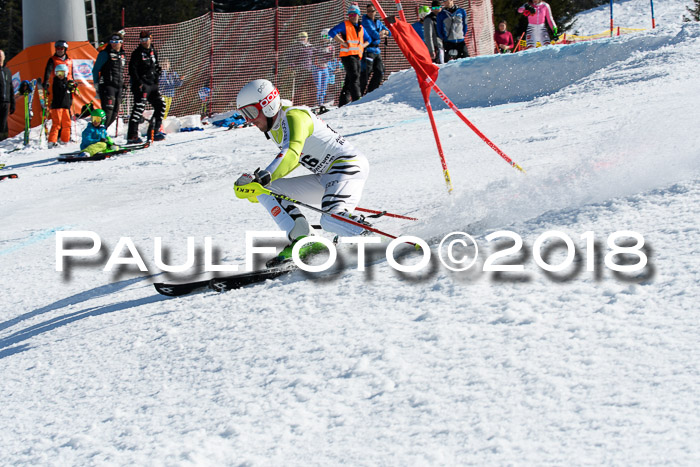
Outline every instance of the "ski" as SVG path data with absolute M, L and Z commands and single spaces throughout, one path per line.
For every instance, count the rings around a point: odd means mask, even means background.
M 145 143 L 123 146 L 119 150 L 98 153 L 89 157 L 79 157 L 79 154 L 83 151 L 76 151 L 69 153 L 62 153 L 57 157 L 57 161 L 63 162 L 97 161 L 106 159 L 115 155 L 122 154 L 146 148 L 150 145 L 150 141 Z
M 31 82 L 24 80 L 20 85 L 19 89 L 19 93 L 24 96 L 24 117 L 25 121 L 24 136 L 23 142 L 25 147 L 29 145 L 29 138 L 31 123 L 31 118 L 30 95 L 32 92 Z
M 163 295 L 174 297 L 185 295 L 203 289 L 210 289 L 218 292 L 222 292 L 260 283 L 292 272 L 297 269 L 296 265 L 292 262 L 256 271 L 237 273 L 232 275 L 187 282 L 179 282 L 169 283 L 161 282 L 153 284 L 157 292 Z
M 210 279 L 205 280 L 181 283 L 154 283 L 154 287 L 159 294 L 172 297 L 175 297 L 189 294 L 199 289 L 204 289 L 208 287 Z
M 210 289 L 219 292 L 224 292 L 263 282 L 267 280 L 276 278 L 294 271 L 298 269 L 296 265 L 292 262 L 282 264 L 257 271 L 237 274 L 229 276 L 211 279 L 208 284 Z
M 47 143 L 48 139 L 48 129 L 46 125 L 47 110 L 46 93 L 43 85 L 41 79 L 37 79 L 37 86 L 36 91 L 39 97 L 40 103 L 42 110 L 42 114 L 40 134 L 40 146 L 43 143 Z
M 13 173 L 11 174 L 0 174 L 0 181 L 7 179 L 17 179 L 18 177 L 18 175 Z

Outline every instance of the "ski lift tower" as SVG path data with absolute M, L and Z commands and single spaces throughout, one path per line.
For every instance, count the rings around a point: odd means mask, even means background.
M 23 45 L 25 49 L 35 45 L 54 42 L 58 40 L 65 40 L 69 42 L 78 41 L 88 41 L 88 21 L 91 27 L 93 45 L 98 46 L 98 41 L 95 6 L 94 0 L 22 0 L 23 31 Z

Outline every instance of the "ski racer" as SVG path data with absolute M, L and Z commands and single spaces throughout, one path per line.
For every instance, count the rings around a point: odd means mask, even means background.
M 107 129 L 105 125 L 106 117 L 106 113 L 101 109 L 96 109 L 91 112 L 91 125 L 88 125 L 82 133 L 82 138 L 80 148 L 82 152 L 77 156 L 82 157 L 91 157 L 100 152 L 104 152 L 108 149 L 113 150 L 118 150 L 119 148 L 107 133 Z
M 252 175 L 243 173 L 233 185 L 238 198 L 260 203 L 270 214 L 280 229 L 285 231 L 290 242 L 268 265 L 288 261 L 291 257 L 294 244 L 312 233 L 309 223 L 296 206 L 286 201 L 280 201 L 272 196 L 260 193 L 256 183 L 273 191 L 309 204 L 320 204 L 322 211 L 350 218 L 360 199 L 369 171 L 368 160 L 343 137 L 317 117 L 308 107 L 294 106 L 288 100 L 281 100 L 278 89 L 268 80 L 257 79 L 245 85 L 237 95 L 237 107 L 239 112 L 278 146 L 280 152 L 264 170 L 258 170 Z M 364 229 L 323 214 L 319 223 L 324 230 L 343 236 L 355 236 L 363 234 Z M 321 242 L 305 244 L 299 252 L 301 258 L 325 249 Z M 300 165 L 313 173 L 291 178 L 284 178 Z
M 552 30 L 555 40 L 558 40 L 558 29 L 553 19 L 550 6 L 549 4 L 541 0 L 530 0 L 529 2 L 520 7 L 517 11 L 528 18 L 528 25 L 526 33 L 526 39 L 527 49 L 535 47 L 538 41 L 543 45 L 550 45 L 550 38 L 545 26 L 545 20 Z
M 125 53 L 123 49 L 123 36 L 119 33 L 115 33 L 110 37 L 109 45 L 99 52 L 93 69 L 93 82 L 102 106 L 105 111 L 106 116 L 105 127 L 109 127 L 116 119 L 119 112 L 120 103 L 122 96 L 124 79 L 123 75 L 126 68 L 126 62 Z

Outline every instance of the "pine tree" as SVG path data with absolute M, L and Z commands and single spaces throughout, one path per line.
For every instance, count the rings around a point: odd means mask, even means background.
M 691 19 L 687 18 L 684 14 L 684 21 L 700 21 L 700 0 L 694 0 L 695 7 L 694 8 L 686 7 L 686 8 L 691 15 Z
M 0 29 L 0 49 L 4 50 L 6 57 L 6 62 L 23 50 L 23 40 L 22 19 L 21 2 L 18 0 L 0 0 Z

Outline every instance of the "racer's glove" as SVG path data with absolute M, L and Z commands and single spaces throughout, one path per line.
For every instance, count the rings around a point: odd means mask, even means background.
M 553 33 L 553 37 L 554 41 L 557 41 L 559 39 L 558 28 L 556 27 L 554 27 L 552 31 Z
M 267 185 L 271 182 L 271 174 L 267 171 L 258 168 L 252 175 L 245 173 L 238 178 L 234 184 L 234 188 L 236 195 L 239 199 L 247 199 L 252 202 L 258 202 L 257 196 L 264 193 L 263 187 Z
M 536 10 L 534 6 L 528 3 L 524 6 L 525 10 L 524 15 L 526 11 L 530 13 L 525 15 L 527 16 L 535 14 L 536 14 Z

